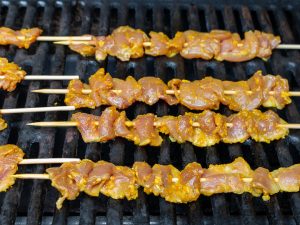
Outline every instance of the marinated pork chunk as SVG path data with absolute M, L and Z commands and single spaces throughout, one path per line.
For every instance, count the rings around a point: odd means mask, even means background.
M 286 105 L 292 103 L 288 93 L 289 91 L 288 81 L 280 76 L 278 74 L 277 76 L 269 75 L 263 76 L 261 71 L 257 71 L 251 78 L 246 81 L 240 81 L 236 82 L 228 81 L 222 81 L 224 90 L 228 90 L 235 91 L 235 94 L 225 95 L 225 105 L 228 105 L 229 108 L 235 111 L 248 110 L 252 110 L 262 105 L 265 107 L 275 107 L 281 109 Z
M 26 74 L 27 73 L 16 64 L 12 62 L 10 64 L 6 58 L 0 58 L 0 76 L 4 76 L 2 77 L 4 78 L 0 79 L 0 89 L 11 92 L 12 91 L 16 89 L 17 84 L 21 82 L 24 78 Z
M 213 30 L 207 33 L 190 30 L 175 33 L 174 38 L 170 38 L 161 32 L 150 31 L 149 38 L 143 31 L 126 26 L 121 26 L 113 31 L 111 35 L 94 37 L 93 35 L 93 41 L 88 41 L 83 44 L 79 42 L 77 47 L 74 43 L 70 44 L 70 48 L 84 56 L 95 54 L 97 60 L 104 60 L 109 55 L 114 56 L 123 61 L 128 61 L 132 58 L 139 58 L 145 55 L 173 57 L 179 53 L 183 58 L 190 59 L 199 59 L 208 60 L 215 59 L 219 61 L 241 62 L 250 60 L 258 57 L 265 60 L 271 56 L 272 52 L 281 42 L 280 37 L 259 31 L 249 31 L 244 34 L 245 38 L 242 40 L 239 34 L 221 30 Z
M 24 48 L 28 49 L 32 43 L 34 43 L 38 37 L 39 37 L 42 32 L 42 30 L 38 28 L 24 29 L 20 29 L 22 30 L 15 31 L 9 28 L 5 27 L 0 27 L 0 45 L 15 45 L 19 47 L 20 48 Z
M 132 58 L 139 58 L 143 56 L 144 52 L 143 43 L 148 41 L 148 37 L 147 36 L 144 32 L 139 29 L 134 29 L 128 26 L 121 26 L 113 31 L 111 35 L 108 35 L 105 39 L 105 41 L 102 47 L 107 54 L 116 57 L 122 61 L 127 61 L 131 59 Z
M 165 101 L 170 105 L 173 105 L 178 103 L 178 101 L 176 97 L 172 95 L 166 93 L 168 87 L 160 78 L 152 77 L 144 77 L 140 79 L 139 78 L 138 83 L 141 87 L 141 93 L 137 100 L 145 103 L 149 105 L 152 105 L 156 103 L 161 99 Z
M 280 190 L 278 186 L 268 169 L 267 169 L 260 167 L 254 171 L 252 185 L 252 193 L 254 196 L 258 196 L 263 195 L 262 198 L 266 201 L 270 199 L 270 195 L 272 195 L 279 192 Z
M 203 78 L 205 79 L 189 82 L 189 81 L 174 79 L 168 82 L 169 88 L 175 92 L 175 95 L 180 103 L 190 109 L 195 110 L 218 109 L 221 102 L 225 102 L 223 86 L 221 81 L 210 77 Z
M 91 94 L 84 94 L 82 91 L 85 89 L 90 89 L 89 85 L 85 84 L 84 84 L 79 80 L 71 80 L 68 86 L 68 92 L 65 97 L 65 99 L 64 101 L 66 105 L 71 105 L 75 107 L 76 108 L 86 107 L 89 108 L 95 108 L 96 104 L 94 100 L 91 96 Z
M 89 78 L 89 85 L 85 84 L 77 80 L 72 80 L 68 87 L 69 92 L 66 96 L 65 101 L 66 105 L 72 105 L 78 108 L 84 107 L 93 108 L 103 105 L 109 105 L 117 107 L 119 109 L 126 109 L 137 101 L 143 102 L 149 105 L 157 103 L 159 99 L 164 100 L 167 104 L 172 105 L 179 103 L 192 110 L 198 110 L 219 109 L 220 104 L 226 105 L 231 109 L 235 111 L 252 110 L 261 106 L 270 107 L 274 107 L 281 109 L 292 102 L 289 96 L 289 90 L 288 81 L 280 76 L 267 75 L 263 76 L 261 71 L 257 71 L 249 80 L 236 82 L 230 81 L 223 81 L 210 77 L 206 77 L 201 80 L 191 81 L 175 79 L 170 80 L 167 86 L 161 79 L 154 77 L 144 77 L 137 81 L 133 77 L 129 76 L 124 80 L 114 78 L 102 68 Z M 86 94 L 82 93 L 83 89 L 90 89 L 90 93 Z
M 87 56 L 91 56 L 95 55 L 96 51 L 96 37 L 95 37 L 91 35 L 82 35 L 84 36 L 88 36 L 92 38 L 92 40 L 90 41 L 85 41 L 85 43 L 77 44 L 76 43 L 72 44 L 69 45 L 69 48 L 74 51 L 80 54 L 85 57 Z
M 130 126 L 125 123 L 127 122 L 125 121 L 130 122 L 126 117 L 126 115 L 123 111 L 120 116 L 116 121 L 114 125 L 115 130 L 115 134 L 120 137 L 122 137 L 132 141 L 137 145 L 142 146 L 148 145 L 153 146 L 160 146 L 162 142 L 162 139 L 160 135 L 159 136 L 159 131 L 154 127 L 155 116 L 152 114 L 139 115 L 136 119 L 133 120 L 131 125 Z
M 145 54 L 153 56 L 162 56 L 164 55 L 168 57 L 172 57 L 178 54 L 182 48 L 184 44 L 185 41 L 184 36 L 182 32 L 177 32 L 174 38 L 173 39 L 169 39 L 166 35 L 161 32 L 156 32 L 152 31 L 149 33 L 150 37 L 150 45 L 144 45 L 145 50 Z
M 218 193 L 233 193 L 240 194 L 244 192 L 247 192 L 251 190 L 249 185 L 246 181 L 245 183 L 242 178 L 246 178 L 251 177 L 253 172 L 247 162 L 242 158 L 240 157 L 236 159 L 231 163 L 227 164 L 215 165 L 210 165 L 209 168 L 204 171 L 202 178 L 205 178 L 205 181 L 201 182 L 201 193 L 208 196 Z
M 252 170 L 247 162 L 243 158 L 239 157 L 229 164 L 211 165 L 206 169 L 202 168 L 201 165 L 195 162 L 187 164 L 185 168 L 181 171 L 171 165 L 165 165 L 155 164 L 152 168 L 147 162 L 135 162 L 132 168 L 124 166 L 115 166 L 114 164 L 104 161 L 92 162 L 89 160 L 83 160 L 77 163 L 65 163 L 60 167 L 47 169 L 53 185 L 63 196 L 56 202 L 59 209 L 65 199 L 71 200 L 76 198 L 81 191 L 91 196 L 97 197 L 102 194 L 115 199 L 125 199 L 131 200 L 138 198 L 138 188 L 142 186 L 144 193 L 160 196 L 169 202 L 176 203 L 187 203 L 197 200 L 201 194 L 208 196 L 221 193 L 234 193 L 236 194 L 249 193 L 257 197 L 261 196 L 266 201 L 270 199 L 270 196 L 282 191 L 293 192 L 298 192 L 300 187 L 299 164 L 294 165 L 286 168 L 280 168 L 272 172 L 262 167 Z
M 298 192 L 300 187 L 300 164 L 298 164 L 285 168 L 280 168 L 271 172 L 271 174 L 274 179 L 277 178 L 277 185 L 279 186 L 280 190 L 280 191 L 289 192 Z
M 7 124 L 5 120 L 3 119 L 1 113 L 0 115 L 0 131 L 1 131 L 7 128 Z
M 6 191 L 8 189 L 15 183 L 15 178 L 11 175 L 13 175 L 17 172 L 18 168 L 18 164 L 23 160 L 24 153 L 21 149 L 14 145 L 8 144 L 9 145 L 4 145 L 0 146 L 0 175 L 1 179 L 0 186 L 0 192 Z
M 170 165 L 160 165 L 156 164 L 151 168 L 147 163 L 141 162 L 136 162 L 133 166 L 133 170 L 135 171 L 138 183 L 144 188 L 144 192 L 148 194 L 153 193 L 154 195 L 163 197 L 167 201 L 175 203 L 185 203 L 196 200 L 200 195 L 200 178 L 203 173 L 203 170 L 200 164 L 195 163 L 191 163 L 186 166 L 184 170 L 180 171 L 172 166 Z
M 248 111 L 244 111 L 226 117 L 220 114 L 210 111 L 205 111 L 199 114 L 191 113 L 187 113 L 178 117 L 170 116 L 157 117 L 151 113 L 137 116 L 134 120 L 130 121 L 126 116 L 125 111 L 118 113 L 115 107 L 110 107 L 105 109 L 101 116 L 96 116 L 84 113 L 75 113 L 72 117 L 71 121 L 76 121 L 78 129 L 82 136 L 84 142 L 105 142 L 113 139 L 116 137 L 121 137 L 133 142 L 137 145 L 142 146 L 148 145 L 153 146 L 160 146 L 162 142 L 161 133 L 168 135 L 172 141 L 180 143 L 190 142 L 194 145 L 200 147 L 206 147 L 214 145 L 222 141 L 225 143 L 241 143 L 252 137 L 255 141 L 268 143 L 271 141 L 283 138 L 288 134 L 288 128 L 281 126 L 287 123 L 271 110 L 264 113 L 258 110 Z
M 246 122 L 250 124 L 247 126 L 247 130 L 252 139 L 253 139 L 258 142 L 264 142 L 269 143 L 274 140 L 280 139 L 288 135 L 288 128 L 278 126 L 287 123 L 279 117 L 276 113 L 270 110 L 264 113 L 262 113 L 258 110 L 252 110 L 248 121 Z
M 58 209 L 60 209 L 65 199 L 74 200 L 79 195 L 81 191 L 84 191 L 89 173 L 93 168 L 93 162 L 85 159 L 80 162 L 70 163 L 64 163 L 59 167 L 49 168 L 46 170 L 50 177 L 51 181 L 51 185 L 57 189 L 61 193 L 61 197 L 57 200 L 56 205 Z
M 86 143 L 91 142 L 105 142 L 114 139 L 116 136 L 114 129 L 114 124 L 116 120 L 117 120 L 119 116 L 119 112 L 113 107 L 110 107 L 105 109 L 102 113 L 100 117 L 84 113 L 77 113 L 73 114 L 71 120 L 77 122 L 78 124 L 77 126 L 83 138 Z

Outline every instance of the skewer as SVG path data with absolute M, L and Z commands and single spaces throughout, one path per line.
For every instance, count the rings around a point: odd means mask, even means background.
M 16 174 L 11 176 L 15 177 L 13 178 L 24 179 L 50 179 L 50 176 L 47 174 Z M 242 178 L 242 180 L 246 183 L 251 183 L 253 179 L 253 178 L 248 177 L 250 178 Z M 208 178 L 200 178 L 200 182 L 205 182 L 210 179 Z M 178 183 L 178 178 L 172 178 L 172 182 L 176 183 L 177 181 Z M 278 178 L 274 178 L 275 182 L 277 182 L 279 181 Z
M 20 165 L 24 165 L 41 164 L 59 164 L 69 162 L 78 162 L 81 160 L 77 158 L 38 158 L 36 159 L 24 159 L 18 164 Z
M 92 37 L 90 36 L 40 36 L 35 40 L 40 41 L 88 41 L 92 40 Z M 25 37 L 23 36 L 18 36 L 18 39 L 23 40 L 25 40 Z
M 47 127 L 77 127 L 78 125 L 78 123 L 77 122 L 69 121 L 45 121 L 43 122 L 38 122 L 28 123 L 26 124 L 30 126 Z M 300 129 L 300 124 L 296 124 L 278 124 L 278 127 L 282 127 L 292 129 Z M 128 122 L 125 122 L 126 126 L 130 127 L 134 125 L 134 123 L 130 121 L 126 121 Z M 194 127 L 200 127 L 200 124 L 196 122 L 195 122 L 191 125 Z M 234 124 L 230 123 L 226 123 L 227 127 L 230 127 Z M 155 126 L 157 127 L 161 125 L 160 124 L 155 122 L 154 125 Z M 95 125 L 99 125 L 99 123 L 95 121 Z
M 66 75 L 68 76 L 62 75 L 28 75 L 24 77 L 24 80 L 68 80 L 79 79 L 79 76 L 77 75 Z M 0 76 L 0 80 L 3 79 L 5 79 L 6 76 Z
M 42 107 L 24 108 L 20 108 L 4 109 L 0 109 L 0 113 L 3 114 L 23 113 L 41 112 L 61 111 L 74 111 L 75 109 L 75 107 L 73 106 L 54 106 L 52 107 Z
M 86 45 L 90 44 L 90 43 L 83 40 L 76 41 L 74 40 L 64 40 L 62 41 L 57 41 L 53 43 L 56 44 L 62 45 L 79 44 L 86 44 Z M 281 44 L 277 46 L 276 49 L 294 50 L 300 50 L 300 44 Z M 150 47 L 152 45 L 151 42 L 144 42 L 143 45 L 145 47 Z M 186 44 L 183 46 L 185 47 L 188 45 Z
M 40 89 L 36 90 L 32 90 L 31 92 L 35 93 L 48 94 L 66 94 L 70 91 L 67 89 Z M 289 93 L 289 96 L 300 96 L 300 91 L 291 91 L 287 93 Z M 237 91 L 227 90 L 226 91 L 225 89 L 224 94 L 228 95 L 232 95 L 237 94 Z M 175 92 L 180 93 L 179 89 L 178 91 L 171 90 L 167 90 L 166 93 L 166 94 L 175 95 Z M 93 91 L 89 89 L 85 89 L 81 91 L 83 92 L 81 93 L 85 94 L 89 94 Z M 122 91 L 120 90 L 112 90 L 116 93 L 120 93 Z M 269 94 L 272 95 L 276 92 L 273 91 L 270 91 Z M 248 94 L 252 94 L 252 91 L 247 91 Z

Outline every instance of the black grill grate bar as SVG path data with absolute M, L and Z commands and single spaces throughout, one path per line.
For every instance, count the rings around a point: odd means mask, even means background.
M 136 224 L 149 224 L 149 210 L 147 206 L 146 198 L 145 194 L 141 188 L 140 188 L 139 192 L 139 196 L 137 200 L 136 200 L 132 211 L 133 213 L 133 222 Z M 144 16 L 146 12 L 146 8 L 141 5 L 136 5 L 132 8 L 135 10 L 135 27 L 142 29 L 146 27 L 143 26 L 144 22 Z M 145 72 L 146 71 L 148 75 L 150 71 L 147 71 L 146 64 L 147 63 L 145 58 L 143 58 L 141 63 L 135 64 L 134 71 L 135 72 L 134 77 L 137 79 L 141 78 Z M 147 155 L 145 147 L 136 147 L 134 151 L 134 161 L 147 161 Z M 138 116 L 138 115 L 147 113 L 147 107 L 143 104 L 138 103 L 135 108 L 134 111 L 134 117 Z
M 160 220 L 161 224 L 176 224 L 176 219 L 174 214 L 175 212 L 175 207 L 171 204 L 162 199 L 159 199 Z M 164 8 L 157 5 L 153 6 L 153 30 L 159 30 L 165 33 L 169 32 L 166 22 L 168 23 L 170 20 L 170 18 L 164 18 Z M 171 163 L 170 154 L 170 142 L 168 138 L 164 136 L 162 145 L 159 152 L 158 163 L 163 164 L 167 164 Z M 165 59 L 160 59 L 155 58 L 154 61 L 155 75 L 157 75 L 163 80 L 165 80 L 165 74 L 166 70 Z M 161 102 L 157 104 L 156 115 L 160 116 L 168 114 L 168 107 L 165 103 Z
M 272 196 L 270 202 L 266 203 L 268 210 L 268 217 L 271 223 L 274 224 L 283 224 L 282 216 L 278 202 L 278 200 L 276 196 Z M 254 147 L 254 151 L 256 155 L 257 153 L 256 159 L 258 156 L 259 160 L 255 160 L 257 166 L 264 166 L 270 169 L 269 165 L 265 150 L 263 149 L 262 144 L 258 143 L 254 143 L 250 146 Z M 245 9 L 243 14 L 244 18 L 249 22 L 248 26 L 253 27 L 253 23 L 252 18 L 250 12 L 246 9 Z M 244 30 L 250 27 L 245 26 L 245 21 L 241 21 L 242 23 L 243 30 Z M 275 58 L 274 63 L 276 59 L 277 58 Z
M 95 224 L 96 220 L 96 210 L 95 201 L 97 200 L 86 195 L 84 195 L 80 202 L 80 217 L 79 224 L 88 225 L 90 225 Z M 80 34 L 89 33 L 91 26 L 91 22 L 90 18 L 91 14 L 91 9 L 89 4 L 87 3 L 82 11 L 81 19 L 82 24 L 81 22 Z M 100 156 L 102 149 L 101 151 L 101 146 L 100 146 L 96 143 L 92 143 L 87 145 L 85 156 L 84 158 L 90 159 L 94 161 L 98 161 L 101 157 Z M 85 73 L 88 66 L 85 59 L 81 63 L 78 59 L 76 63 L 80 65 L 78 71 L 85 71 Z M 99 109 L 95 109 L 97 110 L 93 110 L 93 114 L 99 114 Z M 83 151 L 84 149 L 79 147 L 79 151 Z
M 72 10 L 71 5 L 71 1 L 64 1 L 60 7 L 61 9 L 61 17 L 59 21 L 58 29 L 58 33 L 55 35 L 68 35 L 69 31 L 69 27 L 71 20 L 71 14 Z M 51 74 L 63 74 L 64 72 L 65 56 L 65 52 L 63 46 L 55 46 L 55 53 L 52 59 L 52 68 Z M 66 224 L 68 215 L 69 208 L 69 204 L 67 201 L 63 206 L 61 210 L 55 210 L 53 217 L 53 224 Z M 72 149 L 73 146 L 70 142 L 70 145 L 64 145 L 62 151 L 62 157 L 75 157 L 75 149 Z M 57 118 L 57 113 L 46 113 L 45 120 L 49 120 Z M 52 81 L 50 84 L 50 88 L 62 88 L 60 82 Z M 57 96 L 53 95 L 48 98 L 47 104 L 51 104 L 51 103 Z M 55 129 L 43 129 L 39 132 L 46 132 L 44 131 L 52 132 L 56 132 Z M 55 208 L 54 202 L 51 202 L 51 208 Z M 60 196 L 56 193 L 57 198 Z M 46 187 L 49 189 L 52 187 Z M 53 153 L 53 148 L 52 151 Z
M 4 201 L 2 205 L 1 212 L 1 224 L 14 224 L 17 214 L 17 210 L 20 203 L 21 193 L 23 182 L 18 181 L 11 191 L 8 192 L 5 196 Z M 26 141 L 27 140 L 20 135 L 19 135 L 17 143 L 18 143 L 18 145 L 24 149 L 28 149 L 29 145 Z M 32 24 L 33 18 L 33 17 L 28 11 L 25 15 L 25 19 L 23 25 L 22 24 L 23 28 L 24 26 Z M 16 99 L 18 98 L 8 98 L 7 100 L 6 98 L 4 105 L 15 105 L 16 103 Z M 16 6 L 9 5 L 9 11 L 8 15 L 11 15 L 11 19 L 14 18 L 13 12 L 15 12 Z M 18 49 L 16 59 L 19 55 L 19 53 L 23 50 L 19 50 Z M 26 22 L 28 24 L 25 24 L 25 20 Z

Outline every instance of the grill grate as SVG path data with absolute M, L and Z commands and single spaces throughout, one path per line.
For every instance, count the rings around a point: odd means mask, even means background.
M 184 1 L 153 1 L 145 3 L 139 3 L 135 1 L 34 1 L 3 1 L 0 7 L 0 17 L 1 25 L 15 28 L 39 26 L 44 30 L 44 34 L 59 35 L 77 35 L 85 33 L 104 35 L 121 25 L 129 25 L 149 32 L 150 30 L 161 31 L 171 36 L 178 30 L 194 29 L 204 31 L 219 28 L 241 33 L 250 29 L 259 29 L 281 35 L 284 43 L 300 43 L 300 27 L 294 25 L 300 22 L 300 4 L 292 1 L 285 1 L 283 6 L 279 1 L 225 1 L 215 1 L 210 5 L 196 2 L 189 4 Z M 114 224 L 240 224 L 300 224 L 300 193 L 280 194 L 272 197 L 270 202 L 265 202 L 248 194 L 239 195 L 223 194 L 210 197 L 201 196 L 198 201 L 184 205 L 177 205 L 168 203 L 158 197 L 148 196 L 141 191 L 136 201 L 118 201 L 104 197 L 92 198 L 82 194 L 77 200 L 65 203 L 60 211 L 55 210 L 55 202 L 59 194 L 45 181 L 27 181 L 18 181 L 7 193 L 0 193 L 1 213 L 0 220 L 2 225 L 17 224 Z M 27 157 L 80 157 L 95 160 L 104 159 L 120 165 L 129 165 L 138 160 L 145 160 L 152 164 L 157 163 L 167 164 L 171 163 L 178 168 L 182 168 L 191 161 L 199 161 L 204 167 L 211 163 L 226 163 L 241 155 L 254 167 L 263 166 L 272 169 L 300 162 L 300 132 L 293 130 L 287 139 L 274 142 L 268 145 L 249 141 L 243 144 L 226 145 L 220 144 L 210 148 L 200 149 L 189 144 L 180 145 L 172 143 L 165 137 L 163 145 L 159 148 L 137 147 L 121 138 L 106 144 L 84 144 L 75 128 L 61 129 L 46 128 L 39 130 L 24 125 L 29 121 L 48 120 L 67 120 L 72 113 L 58 112 L 5 116 L 11 125 L 0 136 L 0 144 L 15 143 L 25 150 Z M 0 56 L 5 56 L 22 66 L 30 74 L 78 74 L 84 80 L 100 67 L 105 67 L 113 76 L 123 78 L 130 74 L 138 78 L 146 74 L 157 76 L 166 81 L 174 77 L 192 80 L 201 78 L 206 74 L 212 75 L 220 79 L 240 80 L 246 79 L 259 68 L 265 73 L 281 74 L 290 80 L 291 89 L 295 90 L 300 87 L 300 56 L 298 51 L 275 51 L 271 59 L 267 63 L 260 60 L 236 64 L 196 60 L 184 60 L 178 56 L 171 58 L 158 58 L 146 57 L 128 62 L 121 62 L 109 56 L 105 62 L 98 63 L 91 59 L 81 57 L 61 46 L 57 46 L 47 43 L 38 43 L 28 50 L 18 49 L 12 46 L 0 48 Z M 56 104 L 63 104 L 63 97 L 56 95 L 41 95 L 31 94 L 29 90 L 41 88 L 61 88 L 67 85 L 63 82 L 32 82 L 24 81 L 15 92 L 0 95 L 1 108 L 48 106 Z M 152 107 L 139 103 L 127 110 L 128 116 L 132 118 L 139 114 L 153 112 L 158 115 L 181 114 L 187 110 L 183 107 L 169 107 L 162 101 Z M 292 104 L 278 113 L 289 122 L 300 122 L 299 106 L 300 99 L 294 98 Z M 31 172 L 40 173 L 44 171 L 44 166 L 20 167 L 21 172 Z M 229 110 L 224 107 L 219 111 L 229 115 Z M 102 109 L 90 111 L 95 114 L 100 114 Z

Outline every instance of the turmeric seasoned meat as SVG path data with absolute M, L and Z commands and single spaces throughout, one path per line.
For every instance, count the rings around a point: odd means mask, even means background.
M 77 113 L 73 114 L 71 120 L 77 122 L 78 124 L 77 126 L 85 142 L 105 142 L 112 139 L 116 137 L 114 130 L 114 123 L 117 119 L 119 117 L 119 113 L 114 107 L 110 107 L 105 109 L 100 117 L 84 113 Z
M 247 162 L 243 159 L 239 157 L 231 163 L 227 164 L 219 165 L 210 165 L 208 169 L 206 169 L 202 177 L 205 178 L 205 181 L 201 182 L 201 193 L 209 196 L 216 193 L 234 193 L 239 194 L 250 191 L 249 183 L 244 182 L 242 178 L 251 177 L 253 172 Z
M 169 39 L 166 35 L 161 32 L 156 32 L 152 31 L 149 33 L 150 37 L 150 41 L 148 45 L 144 45 L 145 49 L 145 53 L 148 55 L 155 56 L 160 56 L 164 55 L 168 57 L 172 57 L 178 54 L 182 48 L 184 44 L 185 39 L 183 33 L 179 32 L 178 31 L 173 39 Z
M 121 26 L 113 31 L 111 35 L 109 35 L 105 38 L 105 42 L 102 48 L 103 48 L 106 53 L 112 56 L 116 57 L 122 61 L 127 61 L 131 58 L 139 58 L 143 56 L 144 52 L 143 43 L 148 41 L 148 37 L 147 36 L 144 32 L 139 29 L 134 29 L 128 26 Z
M 88 36 L 92 38 L 92 40 L 90 41 L 85 41 L 85 43 L 77 44 L 76 43 L 72 44 L 69 45 L 69 48 L 74 51 L 86 57 L 87 56 L 91 56 L 95 55 L 96 51 L 96 37 L 95 37 L 91 35 L 85 35 L 83 36 Z
M 66 105 L 71 105 L 75 107 L 76 108 L 86 107 L 91 108 L 95 108 L 96 104 L 94 100 L 91 96 L 90 94 L 85 94 L 81 92 L 85 89 L 89 89 L 89 85 L 84 84 L 79 80 L 71 80 L 68 86 L 68 91 L 65 97 L 65 99 L 64 101 Z
M 121 137 L 133 142 L 137 145 L 142 146 L 146 145 L 155 146 L 161 146 L 162 140 L 160 133 L 168 135 L 172 141 L 180 143 L 190 142 L 194 145 L 200 147 L 206 147 L 214 145 L 222 141 L 225 143 L 236 143 L 243 142 L 250 138 L 256 141 L 269 143 L 271 141 L 283 138 L 288 134 L 288 128 L 282 125 L 287 123 L 272 111 L 262 112 L 258 110 L 248 111 L 243 111 L 226 117 L 220 114 L 207 110 L 199 114 L 193 113 L 186 113 L 177 117 L 173 116 L 169 116 L 157 117 L 151 113 L 137 116 L 134 120 L 130 121 L 126 116 L 126 111 L 118 112 L 115 107 L 109 107 L 104 110 L 101 116 L 96 116 L 84 113 L 74 113 L 71 120 L 77 122 L 77 126 L 85 142 L 105 142 L 113 139 L 116 137 Z
M 194 110 L 217 109 L 219 108 L 220 102 L 225 102 L 224 96 L 224 92 L 221 81 L 211 77 L 207 77 L 203 79 L 191 82 L 183 80 L 174 79 L 169 81 L 168 85 L 172 91 L 174 90 L 175 95 L 180 103 L 190 109 Z
M 178 103 L 178 101 L 175 96 L 167 94 L 166 92 L 168 88 L 166 84 L 159 78 L 153 77 L 144 77 L 140 79 L 139 78 L 138 83 L 141 87 L 141 93 L 137 100 L 145 103 L 149 105 L 152 105 L 156 103 L 161 99 L 165 101 L 170 105 L 173 105 Z
M 263 199 L 266 201 L 270 199 L 270 196 L 268 195 L 272 195 L 279 192 L 280 190 L 277 184 L 268 169 L 267 169 L 260 167 L 254 171 L 252 185 L 252 194 L 255 196 L 260 196 L 261 194 L 263 195 Z
M 61 193 L 61 197 L 57 202 L 58 209 L 62 206 L 62 202 L 66 199 L 72 200 L 78 196 L 80 191 L 92 196 L 97 197 L 102 194 L 115 199 L 125 199 L 130 200 L 138 198 L 138 188 L 141 187 L 146 194 L 152 194 L 159 196 L 172 203 L 187 203 L 197 200 L 201 194 L 208 196 L 215 194 L 226 193 L 234 193 L 236 194 L 249 193 L 257 197 L 261 196 L 264 201 L 270 200 L 270 196 L 282 191 L 293 192 L 299 191 L 300 183 L 299 171 L 300 163 L 286 168 L 280 168 L 271 172 L 267 169 L 260 167 L 254 170 L 252 170 L 247 162 L 243 158 L 239 157 L 230 163 L 217 165 L 211 165 L 206 169 L 201 167 L 201 165 L 195 162 L 187 164 L 181 171 L 171 165 L 165 165 L 155 164 L 152 168 L 147 162 L 135 162 L 132 167 L 122 166 L 117 166 L 111 163 L 104 161 L 92 162 L 86 159 L 76 163 L 65 163 L 57 168 L 49 168 L 47 171 L 52 181 L 52 185 Z
M 56 168 L 49 168 L 46 170 L 50 177 L 51 181 L 51 185 L 57 189 L 62 195 L 56 203 L 57 208 L 60 209 L 65 199 L 72 200 L 76 199 L 80 192 L 84 190 L 88 176 L 90 172 L 93 168 L 93 162 L 89 160 L 85 159 L 80 162 L 70 163 L 65 163 L 61 166 Z
M 14 145 L 8 144 L 0 146 L 0 176 L 1 180 L 0 185 L 0 192 L 6 191 L 8 189 L 15 183 L 15 178 L 11 175 L 13 175 L 17 172 L 18 168 L 18 164 L 23 160 L 24 153 L 21 149 Z
M 0 79 L 0 88 L 2 89 L 10 92 L 16 89 L 16 85 L 21 82 L 24 78 L 26 74 L 27 73 L 16 64 L 12 62 L 10 64 L 6 58 L 0 58 L 0 76 L 2 76 L 5 78 Z
M 292 103 L 289 94 L 289 90 L 288 81 L 280 76 L 267 75 L 263 76 L 261 71 L 257 71 L 251 78 L 246 81 L 240 81 L 236 82 L 230 81 L 223 81 L 210 77 L 206 77 L 200 80 L 192 81 L 173 79 L 169 81 L 167 86 L 161 79 L 154 77 L 143 77 L 137 81 L 133 77 L 129 76 L 124 80 L 114 78 L 102 68 L 89 78 L 89 84 L 84 84 L 78 80 L 71 80 L 65 100 L 66 105 L 72 105 L 78 108 L 84 107 L 93 108 L 103 105 L 109 105 L 117 107 L 119 109 L 126 109 L 137 101 L 143 102 L 149 105 L 157 103 L 160 99 L 165 101 L 168 105 L 181 104 L 192 110 L 198 110 L 219 109 L 221 103 L 226 106 L 235 111 L 252 110 L 261 106 L 270 107 L 274 107 L 281 109 L 286 105 Z M 85 88 L 88 93 L 81 93 Z
M 5 120 L 3 119 L 1 113 L 0 115 L 0 131 L 1 131 L 7 128 L 7 124 Z
M 24 29 L 19 30 L 15 31 L 9 28 L 5 27 L 0 27 L 0 45 L 15 45 L 19 47 L 20 48 L 24 48 L 28 49 L 32 43 L 34 43 L 38 37 L 39 37 L 42 32 L 42 30 L 38 28 Z
M 128 26 L 121 26 L 113 31 L 110 35 L 104 36 L 93 36 L 93 40 L 85 42 L 84 44 L 80 43 L 76 47 L 74 43 L 70 43 L 70 48 L 84 56 L 95 54 L 96 60 L 104 60 L 109 55 L 114 56 L 123 61 L 128 61 L 132 58 L 139 58 L 145 55 L 173 57 L 179 53 L 183 58 L 190 59 L 201 59 L 208 60 L 215 59 L 219 61 L 241 62 L 250 60 L 258 57 L 267 60 L 271 55 L 273 50 L 279 45 L 281 41 L 279 36 L 259 31 L 249 31 L 244 33 L 244 39 L 241 38 L 239 34 L 223 30 L 212 30 L 209 32 L 200 32 L 193 30 L 189 30 L 182 32 L 177 32 L 173 38 L 171 38 L 161 32 L 150 31 L 149 38 L 144 32 L 139 29 L 135 29 Z
M 298 192 L 300 187 L 300 164 L 296 164 L 287 168 L 280 168 L 271 172 L 271 174 L 273 178 L 277 178 L 277 182 L 276 182 L 279 187 L 281 191 L 290 192 Z

